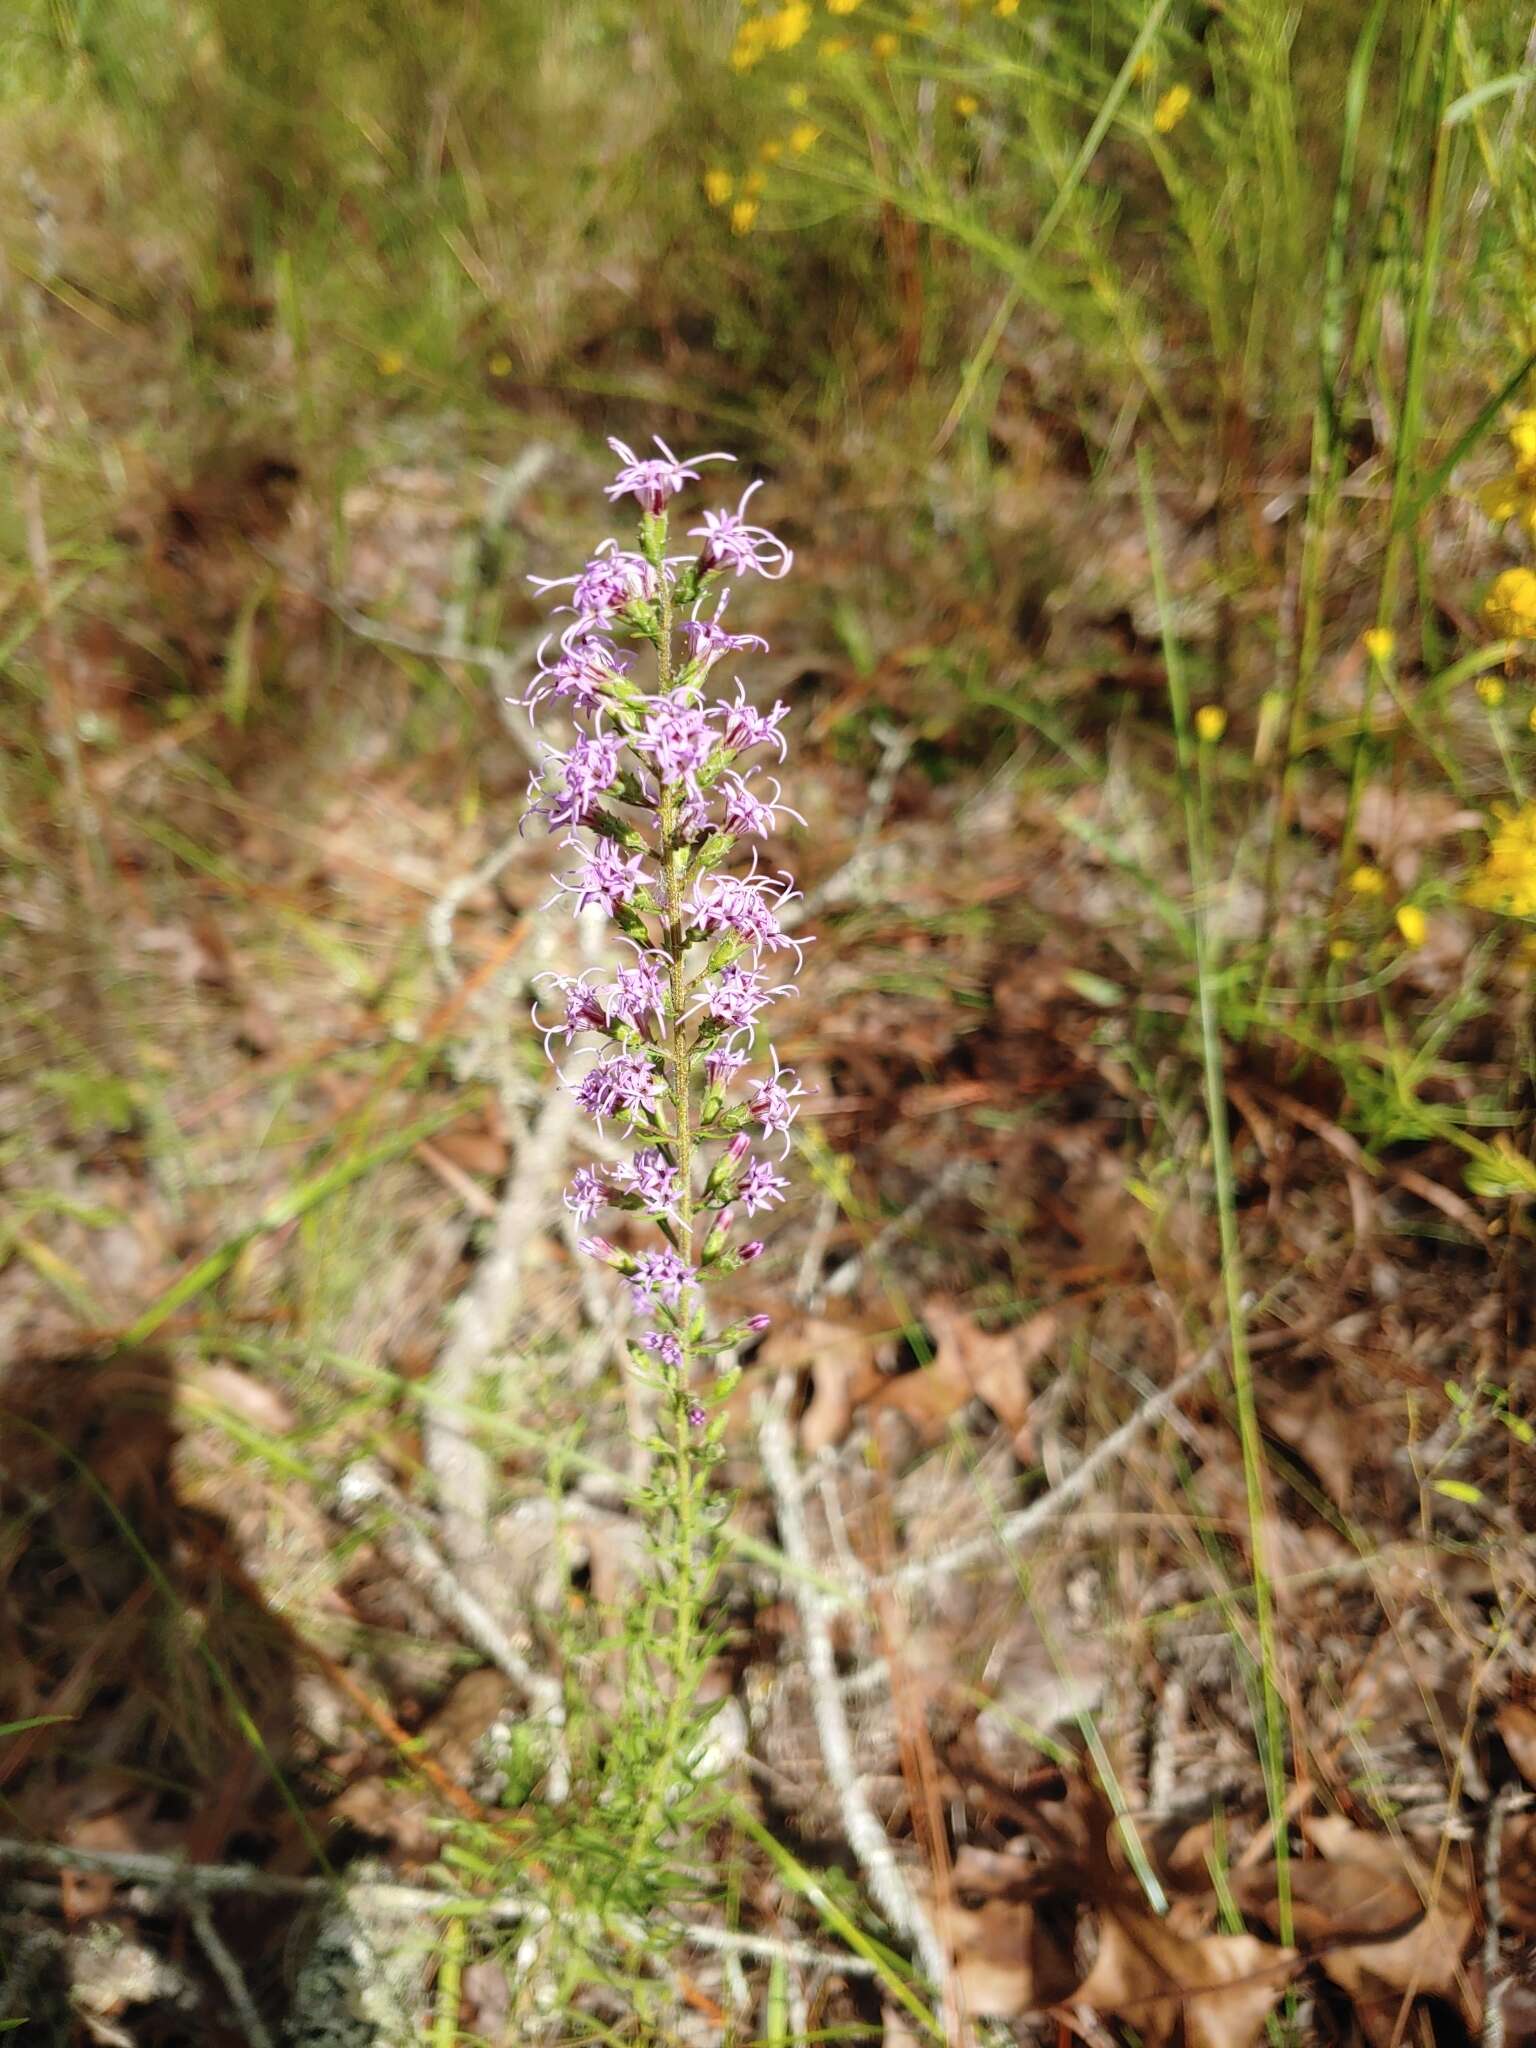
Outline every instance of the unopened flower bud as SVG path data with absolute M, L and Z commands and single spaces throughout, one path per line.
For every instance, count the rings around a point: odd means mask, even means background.
M 771 1325 L 772 1318 L 765 1313 L 757 1313 L 747 1318 L 745 1322 L 745 1329 L 755 1334 L 760 1334 L 766 1331 Z
M 705 1239 L 700 1257 L 702 1266 L 714 1263 L 726 1248 L 727 1236 L 734 1212 L 729 1206 L 719 1211 Z
M 761 1240 L 754 1240 L 741 1247 L 738 1256 L 741 1263 L 746 1264 L 755 1260 L 763 1254 L 766 1245 Z
M 751 1135 L 744 1131 L 736 1135 L 727 1148 L 726 1157 L 733 1162 L 738 1162 L 745 1157 L 751 1147 Z
M 622 1275 L 632 1275 L 636 1270 L 636 1262 L 631 1255 L 616 1248 L 606 1239 L 594 1235 L 578 1241 L 578 1251 L 609 1266 Z

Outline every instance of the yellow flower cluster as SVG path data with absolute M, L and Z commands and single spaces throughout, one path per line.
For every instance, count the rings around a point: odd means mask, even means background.
M 1536 918 L 1536 803 L 1526 803 L 1517 814 L 1502 817 L 1495 830 L 1483 863 L 1465 889 L 1466 900 L 1473 906 L 1512 917 Z
M 1153 115 L 1153 126 L 1158 134 L 1167 135 L 1184 119 L 1192 103 L 1192 91 L 1184 84 L 1175 84 L 1166 90 L 1159 99 Z
M 1536 572 L 1522 566 L 1503 571 L 1495 580 L 1484 602 L 1484 613 L 1495 629 L 1506 637 L 1518 639 L 1536 639 Z
M 736 71 L 748 71 L 768 55 L 789 50 L 802 40 L 810 27 L 812 10 L 806 0 L 788 0 L 786 4 L 769 13 L 751 17 L 741 24 L 729 60 Z
M 1479 500 L 1484 511 L 1491 519 L 1501 522 L 1518 518 L 1536 539 L 1536 408 L 1517 413 L 1508 425 L 1507 436 L 1513 462 L 1512 470 L 1480 490 Z

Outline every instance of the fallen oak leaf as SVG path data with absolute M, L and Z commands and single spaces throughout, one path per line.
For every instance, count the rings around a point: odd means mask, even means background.
M 1454 1853 L 1446 1859 L 1436 1884 L 1436 1861 L 1421 1859 L 1404 1839 L 1366 1833 L 1341 1816 L 1321 1815 L 1303 1821 L 1303 1832 L 1328 1862 L 1354 1865 L 1363 1884 L 1381 1876 L 1404 1883 L 1419 1901 L 1420 1913 L 1403 1934 L 1375 1941 L 1356 1941 L 1322 1951 L 1317 1958 L 1325 1973 L 1355 2001 L 1365 2022 L 1370 2012 L 1390 2000 L 1394 2013 L 1403 1998 L 1427 1995 L 1452 1999 L 1471 2017 L 1470 1985 L 1462 1962 L 1472 1942 L 1475 1923 L 1470 1881 L 1463 1858 Z
M 865 1402 L 870 1414 L 892 1409 L 905 1415 L 929 1442 L 941 1437 L 953 1416 L 977 1397 L 985 1401 L 1012 1435 L 1015 1453 L 1025 1463 L 1032 1457 L 1030 1371 L 1054 1342 L 1059 1324 L 1054 1310 L 1042 1310 L 1023 1324 L 995 1335 L 982 1331 L 971 1317 L 941 1297 L 932 1297 L 923 1305 L 923 1321 L 935 1341 L 932 1359 L 926 1366 L 880 1385 Z
M 1345 1942 L 1384 1941 L 1406 1932 L 1423 1917 L 1423 1902 L 1406 1874 L 1355 1861 L 1293 1860 L 1286 1866 L 1292 1937 L 1308 1955 Z M 1245 1915 L 1262 1921 L 1270 1931 L 1279 1934 L 1280 1918 L 1278 1865 L 1270 1863 L 1230 1873 L 1231 1896 Z
M 1513 1762 L 1527 1784 L 1536 1786 L 1536 1709 L 1522 1703 L 1508 1701 L 1500 1709 L 1494 1722 Z
M 1064 2005 L 1090 2008 L 1102 2017 L 1121 2019 L 1134 2026 L 1145 2048 L 1170 2048 L 1182 2037 L 1183 2048 L 1250 2048 L 1301 1960 L 1295 1949 L 1277 1947 L 1248 1934 L 1186 1937 L 1149 1913 L 1118 1904 L 1101 1915 L 1099 1950 L 1088 1976 Z
M 1499 1861 L 1499 1899 L 1504 1923 L 1526 1937 L 1536 1935 L 1536 1813 L 1510 1815 L 1504 1822 Z
M 754 1376 L 810 1372 L 813 1394 L 799 1425 L 800 1448 L 807 1457 L 843 1440 L 851 1427 L 855 1409 L 885 1382 L 880 1349 L 875 1339 L 855 1325 L 815 1316 L 803 1316 L 772 1330 L 754 1360 Z

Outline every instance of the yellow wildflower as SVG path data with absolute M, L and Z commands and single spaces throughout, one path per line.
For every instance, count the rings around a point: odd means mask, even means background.
M 748 197 L 739 199 L 732 205 L 730 213 L 730 224 L 733 235 L 743 236 L 751 230 L 758 216 L 760 203 L 756 198 Z
M 999 18 L 1006 19 L 1011 18 L 1018 10 L 1019 0 L 995 0 L 994 12 Z
M 792 128 L 789 138 L 789 146 L 794 153 L 803 154 L 813 147 L 821 132 L 814 122 L 804 121 Z
M 1428 932 L 1428 921 L 1424 912 L 1418 905 L 1405 903 L 1399 906 L 1395 914 L 1395 924 L 1403 940 L 1411 947 L 1417 948 L 1423 944 Z
M 1536 917 L 1536 803 L 1526 803 L 1518 813 L 1500 819 L 1480 868 L 1466 887 L 1465 898 L 1473 906 L 1513 917 Z
M 731 198 L 734 188 L 734 180 L 730 172 L 722 168 L 706 169 L 703 178 L 703 188 L 709 204 L 716 207 L 722 206 Z
M 1536 519 L 1536 490 L 1522 480 L 1519 469 L 1513 469 L 1480 488 L 1476 498 L 1485 516 L 1501 527 L 1507 518 L 1524 518 L 1529 525 Z
M 744 71 L 754 67 L 765 55 L 790 49 L 804 37 L 811 22 L 811 8 L 807 0 L 790 0 L 788 4 L 770 13 L 751 18 L 741 24 L 729 59 L 734 69 Z
M 401 373 L 405 367 L 405 357 L 397 348 L 387 348 L 379 353 L 376 359 L 376 367 L 380 375 L 391 378 Z
M 1477 680 L 1475 687 L 1477 694 L 1486 706 L 1494 709 L 1503 703 L 1505 696 L 1505 684 L 1501 678 L 1494 676 L 1483 676 Z
M 768 31 L 769 47 L 779 52 L 792 48 L 805 36 L 811 20 L 811 6 L 804 0 L 791 0 L 791 4 L 784 6 L 776 13 L 763 18 L 763 26 Z
M 742 181 L 742 192 L 748 195 L 760 195 L 766 187 L 766 179 L 763 173 L 757 169 L 746 175 Z
M 1144 51 L 1137 59 L 1132 69 L 1131 78 L 1137 83 L 1146 83 L 1155 73 L 1155 62 L 1150 52 Z
M 1373 627 L 1366 630 L 1362 636 L 1362 643 L 1369 657 L 1380 665 L 1390 660 L 1395 650 L 1395 633 L 1388 627 Z
M 1330 942 L 1329 949 L 1330 956 L 1337 961 L 1343 961 L 1349 959 L 1354 949 L 1350 941 L 1342 938 L 1337 938 Z
M 1536 572 L 1523 566 L 1504 571 L 1495 580 L 1484 603 L 1484 613 L 1496 630 L 1508 637 L 1529 639 L 1536 638 Z
M 803 82 L 797 81 L 787 88 L 785 94 L 785 102 L 791 109 L 800 110 L 805 108 L 809 99 L 809 89 Z
M 823 59 L 831 61 L 846 55 L 852 46 L 851 39 L 845 36 L 830 36 L 822 39 L 819 45 L 819 53 Z
M 1526 409 L 1515 415 L 1508 428 L 1508 440 L 1518 468 L 1522 471 L 1536 471 L 1536 409 Z
M 827 11 L 833 15 L 848 15 L 856 11 L 861 4 L 863 0 L 827 0 Z
M 1369 864 L 1361 864 L 1350 874 L 1348 886 L 1355 893 L 1366 896 L 1380 896 L 1385 892 L 1386 878 L 1381 869 Z
M 492 376 L 502 379 L 511 373 L 513 366 L 512 358 L 505 352 L 498 351 L 489 358 L 487 368 Z
M 1514 469 L 1484 486 L 1478 492 L 1479 502 L 1486 516 L 1499 523 L 1518 517 L 1536 538 L 1536 409 L 1526 409 L 1513 416 L 1506 430 L 1508 443 L 1514 462 Z
M 1536 733 L 1536 704 L 1533 705 L 1528 715 L 1527 724 L 1532 733 Z
M 1213 745 L 1223 737 L 1227 723 L 1227 713 L 1220 705 L 1204 704 L 1196 710 L 1194 723 L 1199 739 Z
M 1153 115 L 1153 125 L 1157 133 L 1165 135 L 1171 132 L 1185 117 L 1192 102 L 1192 93 L 1186 85 L 1176 83 L 1162 95 L 1158 102 Z
M 956 95 L 954 102 L 954 110 L 961 118 L 969 118 L 979 110 L 979 100 L 971 93 L 961 93 Z
M 783 155 L 784 143 L 776 138 L 769 138 L 760 145 L 758 153 L 762 161 L 769 163 L 775 162 Z
M 874 36 L 871 41 L 871 51 L 877 58 L 886 59 L 896 54 L 900 45 L 900 37 L 890 32 L 883 32 Z

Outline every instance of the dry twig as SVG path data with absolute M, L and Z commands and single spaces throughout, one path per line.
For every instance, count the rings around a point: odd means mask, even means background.
M 380 1468 L 368 1459 L 348 1467 L 338 1487 L 338 1501 L 344 1515 L 352 1521 L 380 1508 L 390 1517 L 379 1543 L 405 1578 L 425 1594 L 437 1611 L 493 1662 L 522 1694 L 535 1718 L 549 1730 L 551 1751 L 545 1797 L 559 1804 L 569 1793 L 569 1768 L 563 1742 L 565 1715 L 563 1689 L 556 1678 L 533 1670 L 492 1613 L 470 1588 L 461 1583 Z
M 775 1395 L 760 1425 L 759 1440 L 763 1469 L 773 1494 L 781 1541 L 790 1564 L 798 1568 L 788 1586 L 800 1617 L 816 1727 L 826 1771 L 837 1798 L 848 1844 L 866 1878 L 872 1898 L 891 1926 L 913 1944 L 923 1971 L 936 1986 L 944 1987 L 949 1973 L 948 1957 L 928 1916 L 915 1897 L 859 1781 L 843 1696 L 838 1682 L 830 1626 L 833 1605 L 816 1582 L 816 1568 L 801 1506 L 801 1485 L 783 1400 Z

